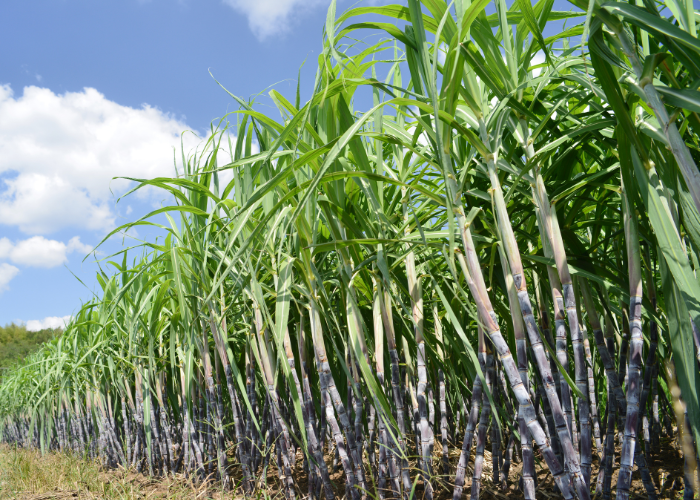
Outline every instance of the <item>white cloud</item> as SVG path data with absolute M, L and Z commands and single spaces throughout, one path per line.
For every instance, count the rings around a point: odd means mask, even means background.
M 41 236 L 35 236 L 21 241 L 14 244 L 7 238 L 0 238 L 0 259 L 6 259 L 16 264 L 33 267 L 50 268 L 64 264 L 67 260 L 67 254 L 74 252 L 85 255 L 92 250 L 92 247 L 81 242 L 78 236 L 72 238 L 67 244 L 59 241 L 47 239 Z M 0 287 L 2 283 L 2 278 L 0 278 Z M 0 264 L 0 265 L 7 266 L 7 264 Z
M 71 317 L 69 314 L 68 316 L 58 317 L 47 317 L 41 320 L 30 320 L 26 322 L 26 329 L 29 331 L 38 331 L 44 329 L 50 328 L 55 329 L 60 328 L 64 328 L 66 324 L 70 321 Z
M 282 34 L 288 31 L 295 18 L 315 7 L 329 4 L 323 0 L 223 0 L 223 2 L 246 16 L 250 27 L 256 37 L 262 40 L 276 34 Z
M 5 291 L 8 287 L 10 281 L 19 273 L 19 269 L 12 265 L 5 263 L 0 263 L 0 292 Z
M 95 89 L 86 88 L 81 92 L 69 92 L 59 95 L 46 88 L 25 87 L 22 96 L 15 97 L 9 85 L 0 85 L 0 222 L 13 225 L 28 234 L 46 234 L 68 227 L 102 231 L 115 226 L 115 215 L 109 201 L 124 193 L 132 182 L 111 179 L 118 176 L 141 178 L 173 175 L 173 147 L 179 149 L 181 133 L 188 128 L 182 121 L 147 105 L 139 109 L 123 106 L 109 100 Z M 192 134 L 185 134 L 185 146 L 187 150 L 199 142 Z
M 533 55 L 530 63 L 530 67 L 538 65 L 544 63 L 546 59 L 544 53 L 540 50 Z M 537 68 L 532 70 L 534 77 L 539 77 L 542 72 L 544 68 Z

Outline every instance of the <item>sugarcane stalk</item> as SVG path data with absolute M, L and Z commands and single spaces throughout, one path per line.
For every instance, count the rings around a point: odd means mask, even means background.
M 433 388 L 432 384 L 428 384 L 427 388 L 428 420 L 431 428 L 434 428 L 435 424 L 435 414 L 434 395 Z
M 461 192 L 461 187 L 458 183 L 446 148 L 441 157 L 447 189 L 460 233 L 472 279 L 468 279 L 474 300 L 482 309 L 482 320 L 487 322 L 487 332 L 501 358 L 507 353 L 510 358 L 508 362 L 503 361 L 504 367 L 518 402 L 527 414 L 528 427 L 540 448 L 551 471 L 564 497 L 572 497 L 568 482 L 568 477 L 554 454 L 538 421 L 528 393 L 522 386 L 522 381 L 513 361 L 507 344 L 503 341 L 496 322 L 489 316 L 493 309 L 487 295 L 482 272 L 477 259 L 467 222 Z M 547 395 L 556 411 L 557 428 L 562 428 L 567 433 L 565 420 L 554 387 L 552 377 L 533 315 L 521 264 L 519 251 L 513 234 L 496 171 L 494 154 L 490 153 L 486 159 L 489 166 L 489 174 L 494 192 L 494 198 L 499 225 L 504 234 L 504 241 L 518 294 L 520 307 L 531 343 L 535 352 L 541 376 L 548 389 Z M 562 441 L 565 457 L 570 460 L 581 500 L 588 500 L 590 496 L 581 476 L 575 451 L 569 439 Z M 482 136 L 487 135 L 481 120 Z
M 303 392 L 295 367 L 295 362 L 291 347 L 291 341 L 289 337 L 289 330 L 285 326 L 284 348 L 297 391 L 298 397 L 306 399 L 305 404 L 302 405 L 302 414 L 309 444 L 309 451 L 315 462 L 314 467 L 320 474 L 320 478 L 323 484 L 326 499 L 331 500 L 335 497 L 331 486 L 327 468 L 321 451 L 319 447 L 315 429 L 313 423 L 313 404 L 311 400 L 310 388 L 303 364 L 303 360 L 300 367 L 304 381 L 304 389 Z M 301 357 L 303 350 L 302 346 L 303 330 L 303 315 L 301 321 L 299 328 L 299 351 Z
M 182 398 L 184 418 L 184 428 L 183 432 L 185 445 L 185 452 L 187 467 L 191 469 L 191 462 L 194 461 L 197 473 L 201 478 L 204 475 L 203 460 L 200 449 L 196 440 L 196 433 L 190 412 L 190 403 L 192 403 L 192 410 L 195 407 L 194 398 L 190 399 L 187 396 L 186 390 L 189 383 L 185 379 L 184 368 L 182 364 L 179 367 L 180 371 Z
M 287 428 L 280 411 L 279 397 L 275 385 L 275 379 L 273 375 L 270 361 L 272 353 L 268 351 L 267 343 L 265 338 L 266 330 L 263 326 L 262 314 L 257 303 L 254 303 L 254 309 L 255 313 L 254 320 L 255 329 L 257 334 L 255 338 L 257 342 L 251 340 L 251 345 L 256 356 L 261 364 L 262 371 L 266 379 L 267 387 L 267 394 L 270 401 L 270 409 L 272 421 L 275 427 L 275 433 L 279 438 L 276 443 L 276 447 L 280 450 L 283 469 L 284 478 L 280 478 L 285 487 L 285 491 L 286 497 L 290 500 L 294 500 L 295 496 L 295 488 L 294 479 L 292 473 L 292 462 L 288 445 Z
M 348 379 L 348 410 L 346 418 L 348 419 L 348 426 L 345 430 L 350 450 L 350 455 L 354 464 L 355 470 L 355 476 L 358 484 L 361 500 L 366 500 L 367 492 L 367 486 L 364 474 L 362 458 L 363 452 L 362 419 L 362 399 L 359 387 L 359 374 L 357 368 L 354 350 L 348 348 L 348 368 L 351 375 Z M 354 338 L 359 341 L 362 337 L 362 329 L 359 323 L 359 313 L 354 306 L 354 301 L 348 293 L 346 301 L 350 303 L 348 309 L 348 322 L 353 322 L 357 336 Z M 355 412 L 353 427 L 350 423 L 350 411 L 352 408 Z M 366 347 L 360 346 L 366 361 L 367 360 Z
M 587 280 L 581 278 L 580 286 L 589 321 L 592 327 L 597 349 L 605 371 L 608 381 L 611 385 L 614 397 L 620 405 L 626 408 L 627 404 L 626 398 L 619 381 L 618 373 L 614 365 L 614 353 L 608 349 L 605 338 L 612 338 L 612 326 L 611 322 L 606 322 L 606 335 L 604 336 L 599 318 Z
M 201 371 L 197 371 L 197 393 L 199 397 L 199 415 L 198 424 L 200 441 L 203 452 L 206 456 L 205 466 L 208 477 L 215 473 L 214 455 L 217 451 L 214 444 L 212 432 L 212 428 L 213 418 L 211 412 L 206 384 L 202 379 L 202 375 Z M 217 463 L 218 461 L 218 453 L 217 455 Z
M 481 476 L 483 471 L 484 453 L 486 441 L 486 434 L 489 421 L 491 414 L 491 405 L 486 393 L 482 394 L 482 406 L 477 433 L 475 458 L 471 489 L 471 494 L 470 499 L 478 499 L 479 497 L 481 482 Z M 493 353 L 488 342 L 486 342 L 482 328 L 478 326 L 479 348 L 478 355 L 480 359 L 480 364 L 484 367 L 485 373 L 485 380 L 487 389 L 490 393 L 493 387 L 494 365 Z
M 216 404 L 216 397 L 213 378 L 213 369 L 209 349 L 209 337 L 206 329 L 202 323 L 201 327 L 202 333 L 202 356 L 204 371 L 204 378 L 208 403 L 207 407 L 208 411 L 211 415 L 209 421 L 213 421 L 213 434 L 210 428 L 208 432 L 209 438 L 213 443 L 215 433 L 215 443 L 214 447 L 216 451 L 218 470 L 223 487 L 228 490 L 231 486 L 228 471 L 228 460 L 226 453 L 225 441 L 221 419 L 223 415 L 219 414 L 218 408 L 214 411 L 211 410 Z M 211 331 L 214 332 L 215 326 L 210 323 Z
M 423 335 L 423 302 L 421 281 L 416 277 L 412 289 L 412 297 L 414 301 L 414 320 L 417 349 L 417 375 L 418 381 L 416 395 L 419 413 L 420 449 L 422 457 L 423 477 L 426 499 L 431 500 L 433 497 L 433 487 L 431 481 L 431 465 L 434 436 L 429 422 L 426 397 L 427 375 L 425 348 L 425 343 Z
M 153 435 L 153 441 L 155 442 L 156 448 L 160 454 L 161 458 L 161 466 L 163 469 L 163 473 L 167 475 L 168 471 L 166 443 L 161 437 L 158 420 L 156 419 L 155 408 L 152 396 L 151 391 L 147 391 L 147 395 L 148 399 L 151 423 L 151 431 Z M 149 370 L 145 370 L 146 376 L 153 378 L 153 373 Z
M 507 210 L 496 168 L 496 156 L 492 152 L 486 160 L 493 193 L 493 199 L 505 252 L 508 259 L 518 296 L 520 307 L 533 350 L 536 354 L 537 363 L 544 383 L 561 443 L 565 460 L 573 477 L 577 494 L 581 500 L 588 500 L 590 496 L 588 488 L 580 469 L 578 457 L 572 442 L 560 401 L 556 394 L 551 373 L 534 317 L 524 273 L 520 254 Z M 578 331 L 578 324 L 575 317 L 575 307 L 572 289 L 565 289 L 567 313 L 573 306 L 573 317 L 569 318 L 572 329 Z M 457 214 L 460 231 L 464 243 L 467 261 L 471 258 L 466 244 L 468 229 L 465 223 L 463 212 L 459 210 Z M 479 280 L 481 269 L 478 273 L 472 271 L 475 280 Z M 481 299 L 486 299 L 485 284 Z M 525 389 L 523 396 L 529 399 L 529 394 Z M 482 136 L 489 137 L 484 132 L 482 123 Z M 564 256 L 557 256 L 558 260 Z
M 658 375 L 656 366 L 653 366 L 652 371 L 653 371 L 652 378 L 652 418 L 651 441 L 652 450 L 658 451 L 660 443 L 661 427 L 659 415 L 659 402 L 658 379 Z
M 616 406 L 619 404 L 614 397 L 611 383 L 608 379 L 608 397 L 607 420 L 605 445 L 604 454 L 596 490 L 596 496 L 601 494 L 603 499 L 607 499 L 611 498 L 611 484 L 615 447 L 614 443 L 615 437 Z
M 413 381 L 412 359 L 409 350 L 408 342 L 406 338 L 402 338 L 402 352 L 404 359 L 402 363 L 405 367 L 403 375 L 406 398 L 411 402 L 410 406 L 406 406 L 413 433 L 414 455 L 417 459 L 417 468 L 421 473 L 421 477 L 424 477 L 424 470 L 423 463 L 424 457 L 422 453 L 421 444 L 420 411 L 415 387 Z M 407 443 L 410 441 L 407 435 Z
M 508 441 L 506 447 L 500 481 L 501 481 L 502 489 L 507 489 L 507 482 L 509 475 L 510 468 L 513 461 L 513 454 L 515 446 L 515 432 L 510 432 Z M 513 424 L 514 427 L 518 425 L 517 410 L 516 411 L 515 418 Z
M 317 437 L 317 429 L 315 423 L 315 410 L 306 365 L 306 357 L 304 321 L 304 315 L 301 315 L 300 319 L 298 340 L 299 344 L 299 350 L 301 362 L 300 367 L 303 381 L 304 401 L 304 405 L 306 409 L 306 421 L 308 438 L 311 444 L 311 448 L 316 462 L 315 466 L 320 474 L 321 480 L 317 486 L 315 493 L 317 497 L 320 493 L 320 487 L 323 486 L 326 499 L 331 500 L 335 497 L 330 480 L 327 465 L 323 457 L 323 448 Z
M 572 279 L 570 275 L 554 207 L 550 206 L 539 174 L 537 180 L 537 190 L 540 214 L 540 225 L 545 256 L 554 258 L 557 265 L 558 275 L 549 266 L 547 269 L 553 296 L 556 324 L 556 347 L 557 357 L 564 371 L 568 371 L 568 353 L 566 335 L 566 322 L 567 316 L 574 355 L 575 382 L 579 392 L 584 396 L 579 398 L 579 419 L 583 436 L 580 449 L 581 469 L 586 487 L 590 484 L 591 450 L 591 430 L 589 416 L 589 407 L 587 395 L 587 373 L 585 359 L 585 352 L 581 339 L 577 307 Z M 560 392 L 564 411 L 574 447 L 579 443 L 576 420 L 573 411 L 573 401 L 570 389 L 562 376 L 560 380 Z
M 352 346 L 355 356 L 364 356 L 364 362 L 369 365 L 369 356 L 364 337 L 361 313 L 358 306 L 355 287 L 352 279 L 353 273 L 353 262 L 346 248 L 341 248 L 338 253 L 342 260 L 341 277 L 346 288 L 346 293 L 344 294 L 348 332 L 348 346 Z M 355 475 L 359 488 L 362 500 L 366 500 L 368 489 L 364 475 L 362 459 L 362 436 L 355 433 L 350 427 L 345 425 L 350 416 L 336 407 L 347 438 L 351 457 L 355 468 Z M 345 227 L 329 208 L 328 202 L 320 203 L 334 237 L 338 240 L 345 240 Z M 354 388 L 356 391 L 355 395 L 360 399 L 361 395 L 359 389 Z M 335 390 L 335 384 L 329 384 L 329 389 Z M 361 407 L 357 406 L 357 410 L 361 411 Z
M 163 378 L 164 376 L 162 372 L 156 377 L 156 397 L 158 401 L 161 428 L 165 436 L 165 443 L 171 471 L 175 473 L 175 460 L 173 448 L 172 432 L 168 420 L 166 412 L 166 407 L 162 393 Z
M 253 486 L 253 480 L 250 468 L 250 457 L 248 444 L 245 436 L 245 432 L 238 409 L 238 399 L 233 379 L 233 375 L 224 338 L 225 332 L 227 331 L 225 315 L 222 315 L 219 323 L 210 317 L 209 321 L 216 348 L 217 358 L 222 364 L 231 406 L 233 420 L 234 434 L 237 446 L 238 459 L 243 473 L 243 484 L 244 495 L 251 493 Z M 224 300 L 223 289 L 220 299 Z M 214 308 L 210 306 L 210 311 L 214 313 Z
M 500 331 L 487 292 L 481 269 L 472 239 L 470 230 L 460 213 L 460 227 L 466 255 L 459 253 L 458 257 L 481 319 L 484 323 L 485 329 L 499 355 L 517 400 L 524 413 L 524 417 L 531 435 L 535 440 L 564 498 L 573 498 L 569 483 L 569 478 L 556 457 L 537 418 L 530 396 L 521 379 L 509 348 Z M 547 369 L 548 365 L 541 342 L 535 326 L 534 331 L 535 335 L 530 339 L 533 349 L 538 346 L 539 357 L 538 362 L 543 378 L 551 389 L 550 394 L 554 395 L 553 400 L 558 401 L 553 386 L 551 374 Z M 527 309 L 525 305 L 529 303 L 529 297 L 525 303 L 527 292 L 523 291 L 523 300 L 519 291 L 518 295 L 526 326 L 529 320 L 534 325 L 531 309 Z M 559 420 L 561 426 L 566 433 L 566 426 L 562 413 Z M 514 279 L 517 289 L 518 281 Z
M 627 384 L 628 372 L 630 329 L 629 317 L 628 313 L 624 308 L 624 304 L 620 300 L 620 308 L 623 312 L 622 319 L 621 337 L 620 350 L 618 361 L 618 379 L 621 386 Z M 626 406 L 622 414 L 623 416 L 626 411 Z
M 352 378 L 352 388 L 354 400 L 354 421 L 355 437 L 357 445 L 357 456 L 356 469 L 359 468 L 363 474 L 360 477 L 364 478 L 364 472 L 362 469 L 362 458 L 364 453 L 365 441 L 363 434 L 362 418 L 363 414 L 363 398 L 359 390 L 360 382 L 358 363 L 352 352 L 350 357 Z M 366 483 L 360 483 L 362 488 L 366 488 Z
M 645 443 L 643 455 L 639 443 L 635 447 L 635 460 L 641 473 L 643 482 L 649 498 L 656 499 L 657 497 L 656 489 L 651 479 L 648 468 L 648 459 L 651 446 L 651 440 L 649 434 L 647 411 L 647 403 L 649 396 L 651 382 L 651 378 L 655 372 L 656 353 L 658 344 L 658 326 L 652 318 L 650 322 L 649 339 L 649 346 L 645 363 L 644 377 L 641 391 L 640 406 L 639 410 L 641 417 L 637 423 L 637 436 L 640 432 L 640 427 L 643 427 L 643 436 Z M 654 312 L 657 312 L 655 288 L 651 273 L 650 261 L 647 246 L 646 251 L 646 269 L 647 291 Z
M 502 455 L 501 446 L 502 438 L 501 429 L 494 417 L 491 427 L 492 461 L 492 478 L 494 484 L 499 484 L 500 480 L 500 474 L 502 466 Z M 498 409 L 501 405 L 501 392 L 499 382 L 499 367 L 497 363 L 494 363 L 492 377 L 492 396 L 494 400 L 494 406 L 493 411 L 498 413 Z
M 516 346 L 516 352 L 518 372 L 526 390 L 530 392 L 528 372 L 527 343 L 525 336 L 525 327 L 522 316 L 517 311 L 518 297 L 515 288 L 512 274 L 502 247 L 499 247 L 499 254 L 504 275 L 511 314 L 511 318 Z M 535 500 L 535 472 L 534 457 L 530 438 L 523 414 L 518 406 L 517 420 L 520 437 L 522 460 L 522 490 L 526 500 Z
M 425 362 L 425 350 L 423 330 L 424 326 L 423 297 L 421 282 L 416 273 L 415 254 L 411 248 L 405 259 L 405 267 L 412 309 L 412 319 L 415 339 L 417 346 L 417 377 L 416 396 L 414 406 L 414 414 L 418 412 L 416 423 L 418 429 L 417 436 L 420 444 L 418 448 L 420 456 L 419 465 L 422 474 L 425 490 L 424 494 L 428 500 L 433 499 L 433 489 L 430 479 L 431 474 L 430 465 L 434 438 L 433 431 L 428 419 L 428 407 L 426 395 L 427 381 L 427 370 Z M 410 227 L 408 223 L 408 195 L 407 188 L 402 187 L 402 208 L 404 231 L 406 235 L 410 234 Z
M 596 395 L 593 367 L 593 361 L 586 324 L 583 320 L 582 307 L 582 302 L 580 294 L 580 286 L 576 278 L 572 278 L 576 297 L 577 314 L 580 319 L 580 336 L 583 343 L 586 360 L 588 397 L 590 412 L 590 419 L 593 430 L 593 437 L 596 447 L 598 458 L 602 457 L 602 446 L 600 425 Z M 590 485 L 590 467 L 589 470 L 589 477 L 588 481 Z
M 584 408 L 579 412 L 585 416 L 582 427 L 586 443 L 590 443 L 590 424 L 588 420 L 589 405 L 586 395 L 586 383 L 585 353 L 580 339 L 579 322 L 576 306 L 576 301 L 561 234 L 554 207 L 550 204 L 541 174 L 539 165 L 535 165 L 535 181 L 532 187 L 533 195 L 536 201 L 542 242 L 545 249 L 550 246 L 563 288 L 563 300 L 569 322 L 569 329 L 574 349 L 575 373 L 575 382 L 579 390 L 584 396 L 579 403 Z M 573 475 L 580 498 L 589 498 L 589 477 L 582 477 L 575 452 L 572 453 L 573 444 L 565 435 L 562 445 L 565 459 Z M 534 148 L 529 138 L 529 129 L 524 117 L 519 117 L 520 129 L 516 135 L 529 162 L 534 156 Z M 590 469 L 591 458 L 588 451 L 591 447 L 587 444 L 581 455 L 581 463 L 585 471 Z M 516 269 L 520 269 L 521 265 L 514 267 L 511 263 L 518 290 L 520 290 Z M 508 236 L 508 246 L 517 248 L 514 237 Z M 550 399 L 555 421 L 558 417 L 558 410 Z M 562 393 L 562 398 L 566 411 L 567 399 Z M 555 309 L 558 305 L 555 296 Z M 573 431 L 572 426 L 568 428 Z
M 566 331 L 566 317 L 563 297 L 561 293 L 561 282 L 555 271 L 551 267 L 547 267 L 547 269 L 551 290 L 554 309 L 556 339 L 555 344 L 557 358 L 563 370 L 569 373 L 568 346 Z M 571 393 L 570 388 L 564 377 L 561 376 L 558 390 L 567 424 L 570 437 L 572 436 L 574 423 L 571 402 Z M 545 245 L 545 257 L 553 258 L 551 252 L 546 250 L 547 245 Z
M 123 452 L 123 450 L 117 438 L 116 432 L 110 417 L 112 415 L 111 406 L 111 402 L 108 396 L 107 401 L 109 406 L 108 411 L 105 415 L 107 421 L 107 425 L 108 435 L 111 440 L 113 447 L 115 451 L 115 458 L 118 459 L 121 464 L 126 464 L 126 458 Z
M 127 415 L 128 409 L 127 409 L 125 397 L 122 394 L 121 401 L 122 423 L 123 427 L 124 437 L 124 441 L 126 449 L 126 457 L 130 458 L 132 454 L 131 452 L 132 446 L 131 433 L 131 429 L 130 420 Z M 89 408 L 90 402 L 90 394 L 88 391 L 86 394 L 86 399 Z M 88 409 L 88 415 L 91 413 Z M 128 465 L 128 459 L 126 465 Z M 128 387 L 125 389 L 128 390 Z
M 146 453 L 146 459 L 149 470 L 149 475 L 153 476 L 153 459 L 151 451 L 147 445 L 144 429 L 144 412 L 142 386 L 142 376 L 138 365 L 135 370 L 135 387 L 137 415 L 137 425 L 141 443 Z M 142 460 L 139 460 L 137 469 L 140 473 L 142 470 Z
M 539 408 L 538 419 L 540 415 L 545 419 L 542 425 L 551 441 L 555 454 L 560 462 L 563 462 L 563 452 L 561 442 L 560 442 L 552 412 L 544 387 L 542 377 L 535 377 L 536 389 L 535 396 L 532 400 L 537 401 L 536 408 Z M 553 346 L 554 342 L 552 337 L 547 304 L 547 297 L 543 292 L 543 286 L 542 282 L 539 278 L 539 273 L 533 271 L 532 275 L 539 312 L 540 329 L 548 345 Z M 559 370 L 555 363 L 551 362 L 547 352 L 545 356 L 550 368 L 556 391 L 560 389 L 560 377 Z M 530 346 L 528 350 L 530 357 L 534 359 L 535 355 Z M 533 251 L 531 244 L 530 245 L 530 251 Z
M 623 187 L 622 200 L 629 277 L 630 295 L 629 323 L 631 335 L 628 369 L 629 373 L 627 387 L 627 407 L 617 487 L 617 499 L 622 500 L 627 500 L 631 483 L 637 436 L 641 388 L 642 351 L 643 347 L 642 324 L 642 296 L 643 292 L 641 270 L 641 262 L 637 226 L 637 216 L 630 206 L 626 191 Z
M 377 426 L 375 405 L 369 405 L 369 417 L 367 425 L 367 431 L 368 433 L 366 443 L 366 450 L 369 458 L 370 466 L 370 471 L 374 471 L 377 467 L 376 458 L 376 446 L 377 434 L 375 430 Z
M 383 392 L 385 379 L 384 368 L 384 332 L 381 301 L 381 282 L 373 272 L 372 277 L 373 291 L 372 313 L 373 317 L 374 351 L 375 369 L 380 388 Z M 377 473 L 378 493 L 380 500 L 385 500 L 387 492 L 387 477 L 389 473 L 389 465 L 387 461 L 388 457 L 386 452 L 389 445 L 385 425 L 385 420 L 381 406 L 375 402 L 374 406 L 377 410 L 378 415 L 376 416 L 378 443 L 379 441 L 379 451 L 376 465 Z M 390 488 L 394 487 L 393 481 L 391 481 Z M 374 455 L 374 451 L 372 447 L 372 455 Z
M 392 433 L 392 445 L 393 451 L 391 460 L 396 464 L 396 468 L 400 471 L 401 483 L 396 479 L 395 490 L 401 492 L 402 498 L 407 498 L 412 486 L 408 468 L 408 462 L 406 454 L 406 444 L 405 440 L 406 432 L 402 379 L 400 375 L 399 358 L 397 354 L 391 302 L 388 288 L 384 285 L 384 294 L 378 294 L 391 366 L 391 377 L 392 391 L 395 407 L 398 430 Z
M 479 417 L 483 390 L 481 377 L 477 375 L 474 379 L 472 388 L 471 409 L 467 419 L 461 452 L 455 474 L 455 488 L 453 492 L 453 500 L 461 500 L 462 494 L 468 462 L 471 454 L 471 446 L 474 433 Z M 485 364 L 482 368 L 482 373 L 485 369 Z M 479 356 L 480 365 L 482 360 Z
M 449 472 L 448 428 L 445 377 L 442 368 L 438 368 L 439 407 L 440 413 L 441 445 L 442 443 L 442 474 L 446 476 Z M 439 362 L 444 363 L 443 342 L 443 333 L 442 326 L 438 312 L 437 301 L 433 300 L 432 312 L 433 316 L 435 335 L 437 343 L 436 348 Z M 433 293 L 433 299 L 435 299 L 435 293 Z
M 361 497 L 356 487 L 357 483 L 350 459 L 346 450 L 344 439 L 335 416 L 334 407 L 347 433 L 349 429 L 348 418 L 336 387 L 334 379 L 330 370 L 323 337 L 320 315 L 317 308 L 316 302 L 313 298 L 309 303 L 310 307 L 310 323 L 316 361 L 321 384 L 323 401 L 327 421 L 335 441 L 336 448 L 340 457 L 352 499 L 357 500 Z
M 81 413 L 80 411 L 79 400 L 76 393 L 74 397 L 74 411 L 76 423 L 77 439 L 78 445 L 76 451 L 82 452 L 86 451 L 84 449 L 85 439 L 83 434 Z

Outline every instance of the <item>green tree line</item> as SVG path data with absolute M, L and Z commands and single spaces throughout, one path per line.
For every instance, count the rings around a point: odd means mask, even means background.
M 43 329 L 36 331 L 28 331 L 25 325 L 17 324 L 13 322 L 0 328 L 0 367 L 8 367 L 23 359 L 28 355 L 35 351 L 45 342 L 61 334 L 62 329 Z

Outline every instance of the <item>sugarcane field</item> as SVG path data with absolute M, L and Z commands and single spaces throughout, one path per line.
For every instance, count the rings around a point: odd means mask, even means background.
M 625 499 L 700 498 L 700 52 L 698 4 L 690 0 L 583 1 L 417 0 L 355 4 L 325 1 L 314 53 L 295 52 L 312 76 L 244 98 L 231 82 L 208 81 L 229 105 L 193 148 L 181 142 L 167 176 L 109 175 L 129 186 L 118 198 L 118 207 L 147 195 L 162 200 L 137 217 L 126 211 L 81 258 L 97 262 L 96 291 L 79 303 L 61 331 L 0 372 L 0 497 L 13 499 L 86 498 L 189 498 L 297 500 Z M 128 234 L 156 234 L 155 238 L 135 237 L 117 248 L 114 242 Z

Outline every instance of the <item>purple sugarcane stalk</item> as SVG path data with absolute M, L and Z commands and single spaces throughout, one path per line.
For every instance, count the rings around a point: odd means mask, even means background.
M 516 345 L 516 352 L 518 372 L 527 392 L 530 392 L 528 373 L 527 344 L 525 336 L 525 328 L 522 317 L 518 312 L 518 299 L 514 284 L 513 277 L 503 251 L 500 251 L 500 256 L 507 290 Z M 522 468 L 523 492 L 526 500 L 535 500 L 535 474 L 534 457 L 529 432 L 526 425 L 523 414 L 518 406 L 517 420 L 520 437 L 523 466 Z M 508 414 L 512 414 L 511 408 Z
M 557 459 L 538 420 L 528 392 L 523 383 L 509 348 L 500 331 L 486 288 L 483 275 L 469 229 L 462 219 L 460 226 L 466 255 L 458 254 L 461 266 L 480 315 L 489 336 L 500 358 L 514 394 L 523 412 L 530 434 L 535 440 L 564 498 L 573 498 L 568 476 Z M 531 323 L 528 332 L 534 327 L 531 342 L 547 387 L 551 388 L 549 395 L 553 396 L 552 401 L 558 402 L 542 344 L 529 304 L 526 287 L 522 286 L 522 275 L 513 278 L 517 289 L 522 289 L 518 296 L 525 324 Z M 564 433 L 568 435 L 562 412 L 559 418 Z M 575 464 L 577 463 L 574 451 L 571 446 L 568 451 Z M 589 496 L 586 491 L 583 496 L 583 500 L 588 500 Z
M 351 432 L 349 422 L 332 374 L 330 368 L 327 357 L 321 329 L 321 322 L 316 303 L 313 299 L 310 303 L 310 322 L 317 368 L 319 376 L 326 417 L 328 423 L 336 445 L 346 477 L 347 485 L 353 500 L 359 500 L 360 496 L 357 486 L 356 479 L 350 459 L 346 450 L 344 438 L 335 416 L 334 407 L 347 434 Z
M 490 417 L 492 412 L 491 405 L 486 393 L 482 394 L 482 407 L 477 434 L 476 445 L 476 451 L 471 489 L 471 494 L 470 499 L 478 499 L 479 497 L 481 482 L 481 476 L 483 471 L 484 453 L 486 441 L 486 435 Z M 484 338 L 483 332 L 481 327 L 479 327 L 479 352 L 480 364 L 485 367 L 485 379 L 487 390 L 493 394 L 494 364 L 492 350 Z
M 629 325 L 631 335 L 630 340 L 627 391 L 627 408 L 621 452 L 620 467 L 617 484 L 617 500 L 625 500 L 629 499 L 629 490 L 632 478 L 632 470 L 634 462 L 638 424 L 641 389 L 642 350 L 643 346 L 642 323 L 642 297 L 643 293 L 639 241 L 637 237 L 637 214 L 631 209 L 626 193 L 623 189 L 623 216 L 625 231 L 625 241 L 627 250 L 630 294 Z M 620 365 L 624 365 L 624 360 L 621 355 Z
M 462 448 L 455 474 L 455 488 L 453 492 L 453 500 L 461 500 L 465 479 L 466 471 L 471 452 L 471 447 L 472 441 L 479 416 L 483 390 L 481 378 L 477 375 L 474 379 L 472 389 L 471 406 L 471 410 L 467 419 Z M 485 364 L 480 368 L 485 371 Z M 478 361 L 482 364 L 481 355 Z M 479 351 L 481 351 L 481 344 L 479 344 Z

